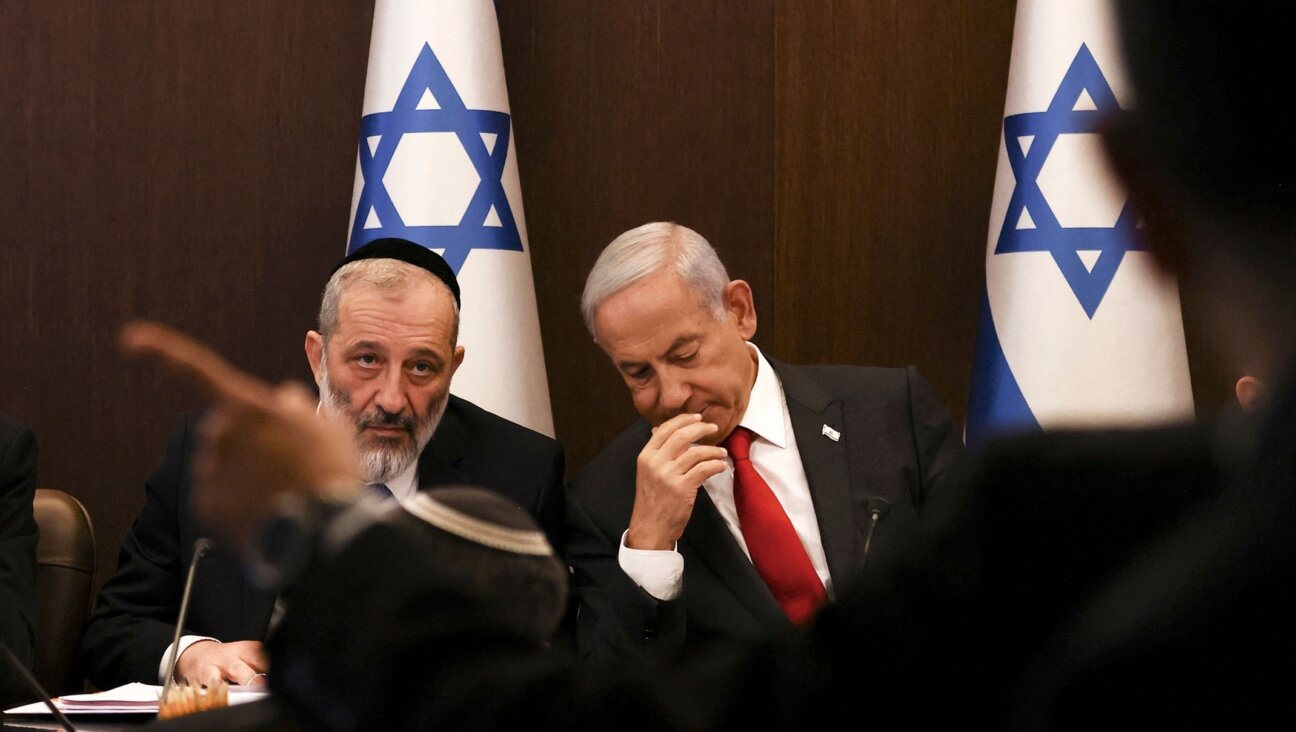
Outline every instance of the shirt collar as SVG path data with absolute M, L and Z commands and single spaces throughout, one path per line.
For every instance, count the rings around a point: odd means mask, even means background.
M 747 428 L 760 437 L 781 448 L 786 447 L 785 421 L 786 405 L 781 384 L 771 365 L 755 345 L 748 343 L 756 357 L 757 373 L 749 398 L 747 408 L 739 424 Z
M 395 477 L 386 484 L 389 489 L 399 501 L 404 502 L 413 496 L 417 488 L 416 484 L 418 460 L 416 459 L 400 474 Z

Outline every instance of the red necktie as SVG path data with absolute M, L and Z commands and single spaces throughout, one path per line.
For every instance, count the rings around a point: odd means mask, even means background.
M 826 598 L 826 592 L 793 526 L 775 495 L 750 460 L 750 445 L 755 435 L 747 428 L 737 427 L 722 444 L 728 451 L 734 463 L 734 496 L 740 528 L 754 565 L 790 619 L 797 624 L 807 621 Z

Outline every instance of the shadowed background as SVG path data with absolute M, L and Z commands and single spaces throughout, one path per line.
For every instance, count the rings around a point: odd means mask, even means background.
M 678 220 L 708 236 L 735 275 L 751 282 L 758 301 L 758 344 L 785 361 L 918 365 L 961 424 L 965 410 L 1014 13 L 1012 0 L 842 2 L 829 0 L 501 0 L 498 7 L 555 424 L 573 474 L 635 416 L 621 382 L 584 330 L 577 312 L 580 288 L 599 250 L 619 232 L 650 220 Z M 114 331 L 128 317 L 155 318 L 206 338 L 239 365 L 269 379 L 310 378 L 301 347 L 326 276 L 345 246 L 373 3 L 263 0 L 1 0 L 0 5 L 0 324 L 0 408 L 33 426 L 41 442 L 40 483 L 81 497 L 97 523 L 100 584 L 114 568 L 120 538 L 143 503 L 143 481 L 159 459 L 172 414 L 201 405 L 199 391 L 149 365 L 127 363 L 115 354 Z M 1189 348 L 1199 408 L 1226 400 L 1229 379 L 1210 362 L 1190 320 Z

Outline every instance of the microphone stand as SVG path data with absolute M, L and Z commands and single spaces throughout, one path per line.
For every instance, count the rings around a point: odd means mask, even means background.
M 170 650 L 166 666 L 168 670 L 160 700 L 167 699 L 170 691 L 176 685 L 175 670 L 178 659 L 179 644 L 188 609 L 199 560 L 212 548 L 212 543 L 207 538 L 200 538 L 195 541 L 194 548 L 194 554 L 189 567 L 172 644 Z
M 879 522 L 886 514 L 889 508 L 889 502 L 882 498 L 873 498 L 868 501 L 868 507 L 870 514 L 870 520 L 866 535 L 862 558 L 859 566 L 863 568 L 867 561 L 874 532 Z

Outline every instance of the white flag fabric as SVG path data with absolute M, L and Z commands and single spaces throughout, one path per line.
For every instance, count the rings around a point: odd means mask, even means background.
M 382 237 L 403 237 L 439 252 L 456 272 L 463 292 L 459 343 L 465 347 L 465 361 L 452 381 L 452 392 L 510 420 L 552 436 L 553 426 L 496 13 L 491 0 L 376 0 L 347 252 Z
M 1134 426 L 1192 417 L 1193 405 L 1177 286 L 1161 274 L 1135 233 L 1141 223 L 1104 157 L 1097 124 L 1104 114 L 1135 105 L 1121 67 L 1110 6 L 1105 2 L 1057 2 L 1053 0 L 1019 0 L 1017 12 L 1000 151 L 987 243 L 985 287 L 969 404 L 966 439 L 973 448 L 1002 432 L 1063 427 Z

